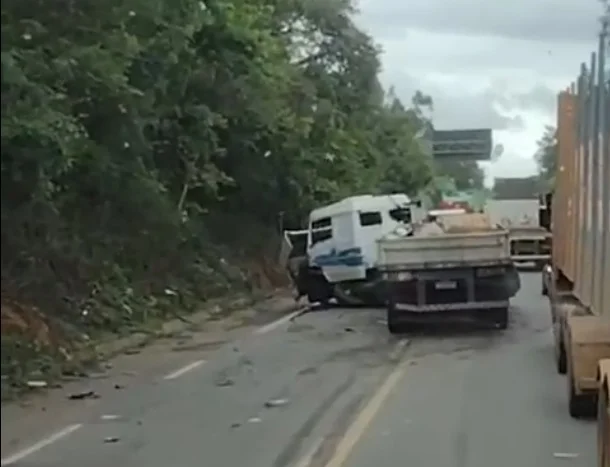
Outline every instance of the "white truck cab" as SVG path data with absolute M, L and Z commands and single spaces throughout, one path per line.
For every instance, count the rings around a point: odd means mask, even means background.
M 375 272 L 378 252 L 377 241 L 386 235 L 400 227 L 410 231 L 412 227 L 412 200 L 405 194 L 392 194 L 388 195 L 364 195 L 349 197 L 332 204 L 315 209 L 310 214 L 308 222 L 306 256 L 300 266 L 297 278 L 299 293 L 305 293 L 311 302 L 326 302 L 331 298 L 350 303 L 370 302 L 372 297 L 378 295 L 373 289 L 380 279 Z M 290 238 L 290 232 L 285 232 L 285 239 Z
M 310 215 L 307 252 L 310 266 L 321 269 L 324 276 L 330 283 L 366 279 L 367 270 L 375 267 L 377 256 L 376 241 L 400 226 L 410 226 L 411 221 L 410 198 L 403 194 L 377 196 L 367 195 L 350 197 L 333 204 L 313 210 Z

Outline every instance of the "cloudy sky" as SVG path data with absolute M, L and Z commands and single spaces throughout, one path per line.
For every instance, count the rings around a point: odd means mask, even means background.
M 576 79 L 581 61 L 589 62 L 591 52 L 596 49 L 600 15 L 603 10 L 598 0 L 515 0 L 494 2 L 487 0 L 360 0 L 358 23 L 366 29 L 383 49 L 383 81 L 386 86 L 393 86 L 399 97 L 408 103 L 416 88 L 432 96 L 434 101 L 434 122 L 437 129 L 491 127 L 494 131 L 494 142 L 504 145 L 504 153 L 495 163 L 485 165 L 489 184 L 494 176 L 527 176 L 537 172 L 533 157 L 537 141 L 547 124 L 554 124 L 556 93 Z

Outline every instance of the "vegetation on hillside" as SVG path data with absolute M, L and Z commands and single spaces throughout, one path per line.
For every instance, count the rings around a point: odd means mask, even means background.
M 151 319 L 195 309 L 202 301 L 235 290 L 274 285 L 273 268 L 264 261 L 276 247 L 273 236 L 280 212 L 287 227 L 298 225 L 311 207 L 349 194 L 398 191 L 414 193 L 430 181 L 434 169 L 413 135 L 425 125 L 420 107 L 431 105 L 431 99 L 419 92 L 410 109 L 393 95 L 384 93 L 378 79 L 379 53 L 371 38 L 353 24 L 350 0 L 139 0 L 77 1 L 7 0 L 2 3 L 2 156 L 1 160 L 2 284 L 2 364 L 3 386 L 35 372 L 60 371 L 49 363 L 50 348 L 57 352 L 51 360 L 68 358 L 74 341 L 120 331 Z

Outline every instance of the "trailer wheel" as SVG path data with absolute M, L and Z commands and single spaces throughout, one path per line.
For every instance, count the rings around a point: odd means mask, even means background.
M 567 372 L 568 394 L 568 402 L 569 414 L 574 418 L 582 418 L 595 416 L 597 411 L 597 399 L 596 395 L 586 394 L 577 394 L 576 391 L 571 358 L 567 356 Z
M 542 275 L 541 286 L 541 294 L 544 296 L 548 296 L 548 289 L 545 282 L 544 274 Z
M 567 358 L 565 346 L 561 338 L 559 337 L 555 346 L 555 358 L 557 370 L 559 374 L 566 374 L 567 370 Z
M 608 381 L 603 381 L 600 385 L 598 400 L 597 418 L 598 444 L 598 467 L 610 467 L 610 415 L 608 411 L 609 410 L 610 398 L 608 390 Z

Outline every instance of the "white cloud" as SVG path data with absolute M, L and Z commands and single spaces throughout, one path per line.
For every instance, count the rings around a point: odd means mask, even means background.
M 598 17 L 602 10 L 597 0 L 518 0 L 496 3 L 485 0 L 365 0 L 359 5 L 361 13 L 357 21 L 372 34 L 375 40 L 382 48 L 382 79 L 385 85 L 394 87 L 399 97 L 408 102 L 416 88 L 433 96 L 435 106 L 433 118 L 437 128 L 493 128 L 495 142 L 504 144 L 504 154 L 492 164 L 485 164 L 489 176 L 527 176 L 536 172 L 534 157 L 537 142 L 547 124 L 554 124 L 556 94 L 575 80 L 581 62 L 589 62 L 591 53 L 596 47 Z

